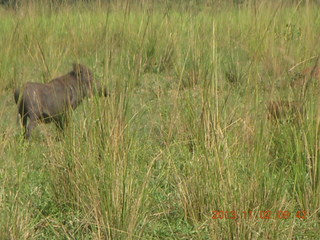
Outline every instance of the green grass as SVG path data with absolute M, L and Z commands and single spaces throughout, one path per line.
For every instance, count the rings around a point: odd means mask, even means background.
M 317 239 L 319 234 L 320 185 L 318 95 L 319 82 L 313 80 L 304 98 L 306 113 L 301 121 L 289 119 L 278 122 L 268 120 L 267 103 L 272 100 L 300 100 L 302 88 L 291 88 L 290 84 L 298 74 L 315 63 L 315 56 L 319 55 L 320 17 L 317 4 L 301 2 L 297 3 L 258 1 L 249 1 L 243 4 L 193 1 L 189 3 L 155 3 L 147 0 L 144 4 L 131 4 L 130 1 L 101 4 L 97 1 L 93 3 L 57 6 L 33 2 L 23 5 L 17 10 L 0 8 L 0 120 L 0 239 Z M 16 124 L 17 110 L 13 98 L 13 89 L 28 81 L 46 82 L 70 71 L 72 62 L 82 62 L 94 71 L 96 79 L 109 87 L 111 97 L 88 99 L 72 114 L 70 126 L 61 141 L 56 140 L 57 132 L 53 126 L 44 124 L 37 127 L 30 142 L 23 140 L 20 127 Z M 260 219 L 260 211 L 289 211 L 292 215 L 287 219 L 280 219 L 272 215 L 272 219 Z M 214 211 L 238 211 L 239 219 L 212 219 Z M 307 211 L 306 220 L 296 217 L 297 211 Z M 248 217 L 250 210 L 254 217 Z

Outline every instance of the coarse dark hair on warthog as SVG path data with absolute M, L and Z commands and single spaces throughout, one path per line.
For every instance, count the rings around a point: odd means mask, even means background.
M 21 118 L 24 129 L 24 134 L 25 138 L 29 139 L 32 131 L 40 122 L 47 123 L 54 122 L 59 130 L 62 132 L 67 124 L 67 113 L 78 106 L 85 97 L 95 94 L 102 96 L 108 96 L 106 88 L 101 86 L 98 82 L 94 82 L 94 78 L 91 70 L 84 65 L 75 63 L 73 66 L 73 70 L 67 74 L 54 79 L 47 83 L 43 84 L 44 83 L 27 82 L 21 89 L 19 88 L 15 89 L 14 98 L 18 106 L 18 112 Z

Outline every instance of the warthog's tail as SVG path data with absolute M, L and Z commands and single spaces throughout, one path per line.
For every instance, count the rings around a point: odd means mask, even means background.
M 14 93 L 14 97 L 15 101 L 18 106 L 17 124 L 19 124 L 17 125 L 21 124 L 20 119 L 22 117 L 21 113 L 22 115 L 21 103 L 19 99 L 20 95 L 20 89 L 18 88 L 16 88 Z
M 16 103 L 17 105 L 19 101 L 20 90 L 21 89 L 17 88 L 16 89 L 14 92 L 14 100 Z M 21 113 L 18 113 L 17 118 L 17 124 L 20 124 L 20 116 L 19 118 L 20 114 Z
M 16 88 L 14 93 L 14 97 L 16 104 L 18 104 L 20 92 L 20 89 L 18 88 Z

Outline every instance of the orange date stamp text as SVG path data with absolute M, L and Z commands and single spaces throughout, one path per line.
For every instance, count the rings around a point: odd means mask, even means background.
M 286 211 L 280 211 L 282 210 L 276 211 L 263 210 L 259 211 L 219 211 L 215 210 L 217 211 L 212 211 L 212 219 L 229 219 L 233 220 L 240 219 L 263 219 L 267 220 L 274 219 L 287 219 L 291 218 L 306 219 L 308 218 L 308 212 L 303 210 L 294 212 Z

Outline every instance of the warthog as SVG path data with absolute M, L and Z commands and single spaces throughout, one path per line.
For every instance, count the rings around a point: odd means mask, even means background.
M 90 69 L 83 65 L 79 64 L 73 64 L 73 70 L 67 74 L 60 77 L 56 78 L 45 84 L 40 83 L 28 82 L 25 84 L 21 92 L 19 88 L 17 88 L 14 93 L 15 102 L 18 104 L 18 111 L 21 118 L 24 129 L 24 136 L 28 139 L 30 138 L 32 130 L 41 122 L 47 123 L 54 122 L 59 130 L 63 130 L 67 122 L 67 113 L 69 110 L 77 108 L 77 107 L 85 97 L 97 93 L 101 95 L 107 96 L 107 92 L 105 88 L 103 88 L 97 83 L 93 84 L 93 75 Z M 27 120 L 29 117 L 29 123 Z
M 279 121 L 280 120 L 287 120 L 291 119 L 292 120 L 296 120 L 299 122 L 304 115 L 305 113 L 304 109 L 303 102 L 297 101 L 285 101 L 281 100 L 283 101 L 273 101 L 269 102 L 267 106 L 268 110 L 268 119 L 273 120 Z
M 293 80 L 290 85 L 291 85 L 292 88 L 295 88 L 308 87 L 306 86 L 313 78 L 317 84 L 318 83 L 320 82 L 320 66 L 312 66 L 314 67 L 310 67 L 304 70 L 303 72 L 296 75 L 296 79 Z

